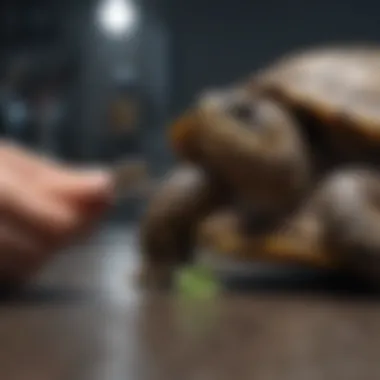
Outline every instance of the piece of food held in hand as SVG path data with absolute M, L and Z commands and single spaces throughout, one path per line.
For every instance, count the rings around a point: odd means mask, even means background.
M 307 265 L 312 267 L 342 269 L 375 281 L 380 278 L 380 123 L 380 46 L 343 46 L 318 48 L 284 57 L 239 83 L 230 87 L 201 95 L 182 117 L 175 121 L 170 130 L 170 139 L 173 150 L 184 164 L 166 179 L 151 200 L 141 226 L 141 245 L 143 258 L 142 279 L 147 284 L 157 286 L 170 283 L 176 268 L 195 259 L 198 248 L 202 247 L 238 260 L 290 263 Z

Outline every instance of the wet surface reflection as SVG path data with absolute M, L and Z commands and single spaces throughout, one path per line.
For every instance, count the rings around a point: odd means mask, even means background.
M 380 374 L 378 364 L 380 303 L 365 296 L 353 297 L 310 285 L 318 282 L 318 276 L 304 273 L 296 282 L 292 273 L 293 285 L 286 289 L 286 278 L 264 276 L 271 285 L 265 286 L 258 280 L 259 276 L 237 280 L 227 293 L 214 300 L 191 300 L 163 293 L 153 294 L 140 292 L 132 283 L 138 262 L 135 252 L 135 238 L 132 230 L 113 230 L 99 233 L 97 239 L 60 256 L 30 287 L 2 302 L 0 312 L 0 365 L 3 379 L 51 379 L 62 378 L 83 380 L 90 379 L 231 379 L 293 379 L 297 378 L 320 379 L 345 379 L 374 378 Z

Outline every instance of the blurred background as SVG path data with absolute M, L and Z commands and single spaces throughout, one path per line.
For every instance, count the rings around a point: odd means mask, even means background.
M 175 163 L 166 140 L 166 129 L 171 120 L 186 108 L 199 91 L 205 88 L 225 85 L 243 77 L 284 53 L 325 43 L 380 40 L 380 6 L 376 0 L 329 1 L 325 0 L 88 0 L 1 0 L 0 5 L 0 134 L 34 150 L 74 164 L 145 163 L 150 179 L 160 178 Z M 134 228 L 124 228 L 124 222 L 135 224 L 146 201 L 134 198 L 120 203 L 109 215 L 110 220 L 123 224 L 119 229 L 96 231 L 90 240 L 69 249 L 69 254 L 58 255 L 20 295 L 3 299 L 0 305 L 0 371 L 2 380 L 47 379 L 93 380 L 116 379 L 296 379 L 380 379 L 378 356 L 380 348 L 380 303 L 339 297 L 324 290 L 340 290 L 334 279 L 318 274 L 286 271 L 282 278 L 277 271 L 267 285 L 267 272 L 258 268 L 249 288 L 246 282 L 240 287 L 250 292 L 226 296 L 221 303 L 179 307 L 175 298 L 143 296 L 136 287 L 135 276 L 140 265 Z
M 376 1 L 358 1 L 334 2 L 311 0 L 303 5 L 297 1 L 193 0 L 3 0 L 1 4 L 0 36 L 1 40 L 0 129 L 2 135 L 66 161 L 82 163 L 111 163 L 121 160 L 137 160 L 147 165 L 150 177 L 161 176 L 172 164 L 174 159 L 167 146 L 165 133 L 168 122 L 186 107 L 196 94 L 205 87 L 227 84 L 250 73 L 283 53 L 316 44 L 347 41 L 375 41 L 380 37 Z M 138 217 L 141 202 L 134 200 L 126 201 L 112 217 L 133 221 Z

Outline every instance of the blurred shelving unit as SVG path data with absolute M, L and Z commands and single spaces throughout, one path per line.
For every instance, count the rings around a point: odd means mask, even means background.
M 70 19 L 68 9 L 72 2 L 44 1 L 2 1 L 0 5 L 0 41 L 2 60 L 0 83 L 1 131 L 2 135 L 50 155 L 62 158 L 71 158 L 76 139 L 71 117 L 72 113 L 73 95 L 76 91 L 80 71 L 78 46 L 71 43 L 70 34 L 67 28 L 75 28 L 74 21 Z

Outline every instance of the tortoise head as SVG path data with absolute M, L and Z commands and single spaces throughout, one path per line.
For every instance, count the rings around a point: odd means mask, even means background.
M 268 98 L 252 87 L 237 86 L 216 91 L 212 91 L 202 94 L 196 101 L 193 107 L 173 123 L 171 130 L 171 143 L 176 153 L 183 158 L 199 165 L 216 174 L 230 186 L 237 197 L 247 205 L 259 209 L 267 207 L 281 207 L 278 203 L 287 202 L 286 198 L 293 197 L 296 192 L 305 185 L 308 173 L 306 148 L 303 142 L 296 122 L 285 108 Z

